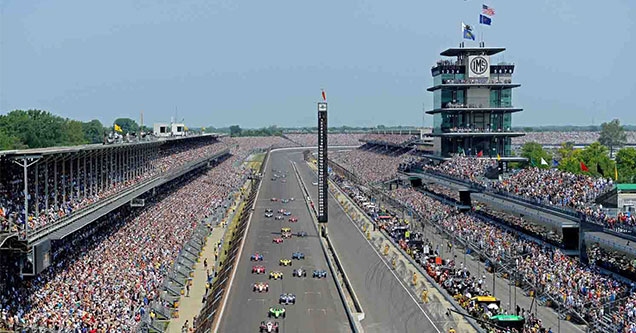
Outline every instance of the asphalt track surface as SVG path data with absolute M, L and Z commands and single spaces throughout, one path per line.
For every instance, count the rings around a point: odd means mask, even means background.
M 269 307 L 278 305 L 281 292 L 296 294 L 296 304 L 282 306 L 286 309 L 286 318 L 272 319 L 280 324 L 280 332 L 351 332 L 344 306 L 336 288 L 336 283 L 329 271 L 315 228 L 303 199 L 303 195 L 289 160 L 289 154 L 299 154 L 302 150 L 290 151 L 276 151 L 271 153 L 243 249 L 218 331 L 223 332 L 258 332 L 261 321 L 271 320 L 267 317 Z M 295 223 L 289 222 L 287 216 L 281 221 L 263 217 L 266 208 L 272 208 L 275 212 L 282 208 L 289 210 L 299 220 Z M 273 238 L 280 237 L 280 227 L 290 227 L 293 233 L 303 230 L 309 235 L 304 238 L 294 236 L 280 244 L 273 243 Z M 292 253 L 296 251 L 305 253 L 305 260 L 294 260 L 291 267 L 280 266 L 278 261 L 282 258 L 291 259 Z M 252 287 L 255 282 L 269 282 L 269 292 L 264 293 L 253 292 Z M 313 269 L 323 269 L 328 271 L 327 279 L 314 279 L 311 275 Z M 306 269 L 308 276 L 304 278 L 292 277 L 292 270 L 299 267 Z M 287 177 L 272 181 L 272 169 L 286 171 Z M 282 271 L 283 280 L 269 280 L 269 271 Z M 252 265 L 263 265 L 266 269 L 266 274 L 252 274 Z M 263 262 L 250 262 L 250 256 L 257 252 L 264 256 Z M 280 199 L 293 197 L 297 200 L 285 204 L 281 203 Z M 271 202 L 272 197 L 279 198 L 278 202 Z
M 368 242 L 364 236 L 353 224 L 331 195 L 329 201 L 328 233 L 363 308 L 365 319 L 361 321 L 365 333 L 378 332 L 440 332 L 448 332 L 442 328 L 447 320 L 444 313 L 447 309 L 436 308 L 432 305 L 426 306 L 417 303 L 414 297 L 405 288 Z M 303 182 L 309 187 L 316 179 L 316 175 L 303 160 L 302 154 L 289 152 L 289 158 L 296 162 Z M 313 188 L 308 188 L 313 201 L 317 203 L 317 190 L 314 185 Z

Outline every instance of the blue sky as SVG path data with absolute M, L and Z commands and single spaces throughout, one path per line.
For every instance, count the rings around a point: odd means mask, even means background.
M 335 1 L 258 1 L 194 0 L 182 1 L 152 0 L 108 1 L 66 0 L 52 1 L 0 0 L 0 114 L 15 109 L 41 108 L 69 118 L 84 120 L 97 119 L 109 124 L 117 117 L 137 117 L 143 109 L 146 124 L 169 120 L 176 112 L 191 126 L 239 124 L 245 128 L 270 125 L 299 126 L 316 125 L 315 102 L 320 98 L 320 89 L 325 87 L 330 105 L 330 125 L 423 125 L 422 108 L 430 109 L 433 95 L 424 89 L 432 84 L 430 69 L 443 49 L 459 45 L 461 21 L 475 25 L 478 32 L 483 32 L 487 46 L 506 46 L 504 60 L 516 63 L 515 79 L 523 85 L 514 92 L 514 103 L 526 110 L 514 116 L 514 125 L 591 124 L 618 118 L 624 123 L 636 124 L 633 98 L 636 94 L 636 69 L 630 58 L 636 51 L 633 35 L 636 1 L 496 0 L 484 2 L 497 10 L 491 27 L 477 27 L 482 2 L 473 0 Z M 433 119 L 425 117 L 424 124 L 430 126 Z

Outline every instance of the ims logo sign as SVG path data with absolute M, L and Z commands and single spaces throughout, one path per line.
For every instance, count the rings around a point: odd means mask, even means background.
M 488 68 L 488 63 L 486 59 L 482 57 L 474 57 L 470 63 L 471 71 L 476 74 L 481 74 L 485 73 Z

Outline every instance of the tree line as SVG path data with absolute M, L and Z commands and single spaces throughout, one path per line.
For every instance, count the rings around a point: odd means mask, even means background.
M 139 126 L 134 120 L 127 118 L 117 118 L 112 125 L 106 127 L 97 119 L 85 122 L 64 118 L 42 110 L 14 110 L 5 115 L 0 115 L 0 150 L 35 148 L 101 143 L 104 141 L 104 136 L 113 131 L 115 123 L 121 128 L 120 134 L 135 133 L 139 130 Z M 144 126 L 143 131 L 151 130 Z
M 528 160 L 521 166 L 544 168 L 557 168 L 561 170 L 577 174 L 585 174 L 595 176 L 600 176 L 613 179 L 619 183 L 636 183 L 636 149 L 632 147 L 626 147 L 619 149 L 614 155 L 614 149 L 624 146 L 626 142 L 625 128 L 621 125 L 619 120 L 615 119 L 600 126 L 600 134 L 599 141 L 591 144 L 582 149 L 574 149 L 573 143 L 562 143 L 560 147 L 553 151 L 544 150 L 541 144 L 534 142 L 529 142 L 523 145 L 521 151 L 521 156 Z

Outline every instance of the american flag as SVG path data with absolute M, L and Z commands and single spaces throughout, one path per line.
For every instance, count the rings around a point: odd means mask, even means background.
M 494 8 L 488 7 L 487 5 L 483 4 L 482 7 L 482 14 L 490 16 L 494 16 L 495 15 L 495 11 Z

